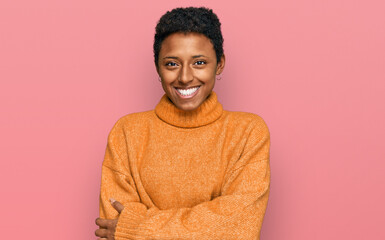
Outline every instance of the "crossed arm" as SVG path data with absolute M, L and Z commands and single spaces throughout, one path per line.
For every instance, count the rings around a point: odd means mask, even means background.
M 269 196 L 270 176 L 269 153 L 270 139 L 268 129 L 264 126 L 255 128 L 251 132 L 240 158 L 231 168 L 225 179 L 220 196 L 210 201 L 202 203 L 190 208 L 176 208 L 164 210 L 160 210 L 155 207 L 149 208 L 142 203 L 132 183 L 132 176 L 115 170 L 113 165 L 107 165 L 111 161 L 122 161 L 112 146 L 108 146 L 105 161 L 106 165 L 103 167 L 100 206 L 100 217 L 95 222 L 100 228 L 94 233 L 101 239 L 115 240 L 136 239 L 229 239 L 259 239 L 260 232 Z M 112 203 L 107 202 L 112 196 L 120 200 Z
M 100 228 L 95 231 L 96 236 L 100 237 L 99 240 L 115 240 L 114 236 L 118 219 L 107 219 L 97 218 L 95 222 L 99 227 Z M 124 207 L 121 203 L 112 198 L 110 200 L 111 204 L 113 207 L 117 212 L 119 214 L 123 211 Z

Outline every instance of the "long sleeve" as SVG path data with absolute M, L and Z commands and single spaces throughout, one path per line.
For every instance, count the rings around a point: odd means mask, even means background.
M 115 199 L 124 201 L 125 208 L 119 217 L 115 235 L 115 240 L 132 239 L 259 239 L 260 232 L 268 201 L 270 181 L 270 170 L 269 159 L 270 137 L 269 130 L 261 118 L 256 124 L 252 124 L 239 159 L 229 163 L 223 182 L 220 195 L 210 201 L 204 202 L 189 208 L 173 208 L 165 210 L 161 210 L 155 207 L 148 208 L 140 202 L 133 186 L 131 177 L 111 169 L 105 165 L 103 173 L 102 189 L 107 192 L 100 198 L 115 194 L 119 196 Z M 107 217 L 115 217 L 111 215 L 106 216 L 108 211 L 104 205 L 100 211 Z M 113 153 L 107 152 L 107 159 Z M 129 172 L 128 165 L 126 172 Z M 111 190 L 106 189 L 111 186 Z
M 116 219 L 118 216 L 118 212 L 110 205 L 109 198 L 113 197 L 118 200 L 124 205 L 133 202 L 140 202 L 140 199 L 132 177 L 130 167 L 127 160 L 128 158 L 127 141 L 121 121 L 118 121 L 114 126 L 109 134 L 104 159 L 102 166 L 102 173 L 99 209 L 100 217 L 107 219 Z

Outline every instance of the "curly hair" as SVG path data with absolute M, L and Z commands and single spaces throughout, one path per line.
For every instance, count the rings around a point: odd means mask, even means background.
M 223 38 L 221 30 L 221 24 L 216 14 L 210 9 L 203 7 L 189 7 L 185 8 L 176 8 L 164 14 L 157 23 L 153 47 L 155 64 L 158 65 L 159 52 L 160 52 L 162 43 L 166 37 L 173 33 L 180 32 L 186 33 L 191 32 L 200 33 L 209 38 L 214 47 L 216 54 L 217 61 L 218 63 L 223 55 Z

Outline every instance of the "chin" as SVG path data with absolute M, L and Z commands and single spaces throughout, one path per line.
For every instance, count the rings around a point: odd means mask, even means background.
M 197 91 L 200 91 L 192 99 L 188 100 L 181 100 L 180 97 L 173 92 L 171 91 L 176 91 L 172 88 L 171 90 L 167 88 L 167 94 L 176 107 L 184 111 L 192 111 L 198 108 L 207 98 L 211 92 L 210 90 L 207 94 L 207 88 L 206 90 L 203 86 Z
M 179 107 L 179 109 L 181 109 L 185 111 L 192 111 L 198 108 L 198 106 L 196 107 Z
M 176 106 L 178 108 L 185 111 L 191 111 L 196 109 L 201 105 L 199 104 L 176 104 L 174 103 Z

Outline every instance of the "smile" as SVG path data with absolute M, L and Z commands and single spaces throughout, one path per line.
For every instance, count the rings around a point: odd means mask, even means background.
M 179 89 L 175 88 L 177 93 L 179 93 L 177 94 L 183 98 L 190 98 L 194 96 L 195 96 L 198 91 L 198 89 L 201 87 L 199 86 L 197 87 L 186 89 Z

